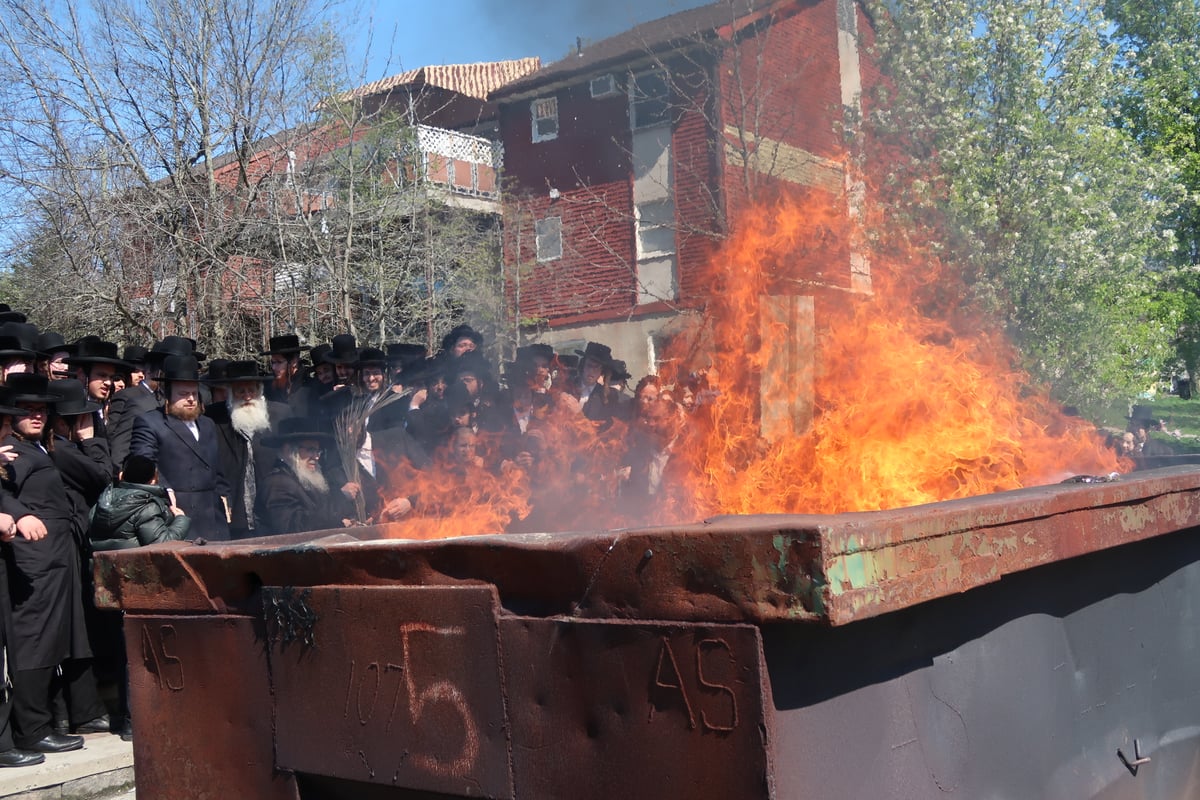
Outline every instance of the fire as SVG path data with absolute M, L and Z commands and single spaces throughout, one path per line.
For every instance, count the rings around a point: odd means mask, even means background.
M 938 270 L 936 262 L 896 265 L 873 259 L 869 292 L 837 277 L 849 271 L 813 257 L 831 252 L 849 262 L 848 238 L 824 203 L 791 197 L 751 211 L 713 259 L 704 285 L 714 287 L 713 296 L 689 333 L 676 337 L 666 357 L 662 383 L 679 385 L 688 374 L 702 373 L 709 386 L 673 443 L 663 489 L 647 507 L 636 509 L 622 494 L 621 462 L 632 433 L 621 423 L 597 427 L 557 394 L 544 405 L 530 429 L 539 431 L 537 463 L 523 468 L 508 462 L 500 472 L 479 471 L 471 481 L 452 480 L 446 465 L 392 484 L 416 485 L 429 503 L 410 520 L 389 527 L 386 535 L 419 538 L 517 530 L 579 530 L 695 521 L 715 514 L 834 513 L 895 508 L 1053 482 L 1074 474 L 1104 474 L 1123 467 L 1089 423 L 1067 415 L 1017 367 L 1016 354 L 1002 336 L 959 307 L 960 290 L 951 270 Z M 811 411 L 765 436 L 762 409 L 796 401 L 806 387 L 768 379 L 779 352 L 795 342 L 795 332 L 763 312 L 765 302 L 788 302 L 789 296 L 813 296 L 812 353 L 800 353 L 811 389 Z M 499 437 L 485 438 L 485 450 L 503 448 Z

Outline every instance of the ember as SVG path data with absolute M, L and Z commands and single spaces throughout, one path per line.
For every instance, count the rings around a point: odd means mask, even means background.
M 389 537 L 429 538 L 510 530 L 577 530 L 688 522 L 717 514 L 830 513 L 896 508 L 1060 481 L 1076 473 L 1105 474 L 1121 469 L 1116 455 L 1104 447 L 1092 424 L 1068 416 L 1016 366 L 1016 354 L 1003 338 L 957 308 L 956 282 L 928 266 L 906 275 L 884 263 L 872 263 L 872 292 L 848 292 L 836 312 L 826 310 L 817 331 L 811 423 L 763 435 L 762 409 L 794 398 L 773 395 L 762 378 L 777 349 L 793 342 L 796 331 L 764 324 L 764 302 L 791 294 L 806 294 L 821 281 L 820 268 L 810 264 L 809 243 L 831 235 L 827 215 L 793 199 L 744 214 L 739 228 L 712 260 L 706 285 L 714 287 L 713 298 L 690 332 L 676 338 L 664 361 L 660 384 L 678 402 L 687 376 L 699 376 L 706 387 L 672 443 L 663 488 L 649 505 L 635 503 L 623 493 L 621 480 L 626 441 L 646 431 L 592 423 L 552 393 L 531 422 L 542 448 L 532 466 L 507 463 L 503 475 L 463 480 L 463 465 L 444 463 L 429 472 L 393 476 L 391 483 L 429 498 L 443 497 L 452 485 L 455 501 L 426 504 L 445 514 L 425 514 L 388 526 Z M 495 449 L 500 443 L 483 439 L 481 447 Z M 788 395 L 804 391 L 782 382 Z

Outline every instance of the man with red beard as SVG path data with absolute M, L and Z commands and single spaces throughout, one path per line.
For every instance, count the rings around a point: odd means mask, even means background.
M 220 435 L 221 465 L 232 491 L 230 529 L 232 538 L 236 539 L 268 534 L 274 532 L 264 526 L 266 520 L 261 498 L 261 490 L 267 475 L 277 457 L 277 452 L 263 443 L 263 439 L 278 427 L 280 421 L 293 415 L 288 404 L 266 400 L 263 386 L 272 380 L 272 376 L 260 374 L 255 361 L 230 361 L 225 367 L 221 383 L 228 388 L 228 406 L 206 410 L 206 416 L 213 417 Z
M 200 399 L 200 379 L 198 362 L 194 356 L 169 356 L 164 362 L 159 380 L 164 398 L 164 407 L 142 414 L 135 420 L 130 452 L 158 463 L 160 483 L 175 491 L 176 503 L 192 520 L 191 531 L 194 537 L 215 540 L 229 540 L 229 487 L 220 465 L 219 435 L 212 419 L 202 415 L 203 405 Z

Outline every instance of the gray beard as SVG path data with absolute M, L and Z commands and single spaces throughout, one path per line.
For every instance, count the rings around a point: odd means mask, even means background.
M 320 469 L 310 470 L 298 452 L 291 454 L 287 461 L 289 466 L 304 489 L 322 494 L 328 493 L 329 489 L 328 482 Z
M 231 423 L 234 429 L 247 438 L 251 438 L 255 433 L 270 430 L 270 423 L 266 398 L 261 395 L 249 405 L 239 405 L 232 408 L 230 414 Z

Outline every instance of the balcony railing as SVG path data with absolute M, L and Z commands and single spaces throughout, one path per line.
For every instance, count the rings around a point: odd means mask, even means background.
M 416 125 L 417 164 L 421 180 L 444 186 L 454 193 L 486 198 L 497 198 L 499 193 L 498 176 L 503 160 L 502 144 L 486 138 L 424 125 Z

